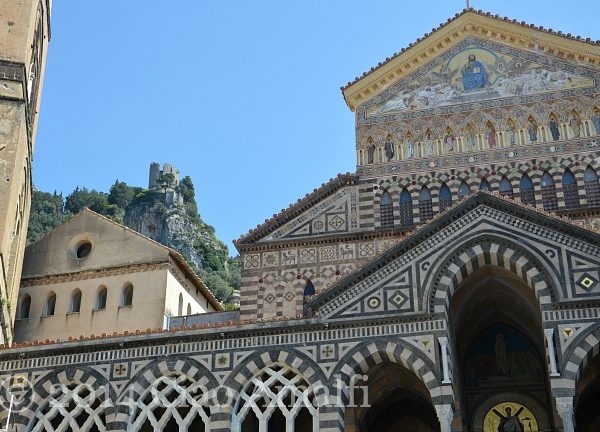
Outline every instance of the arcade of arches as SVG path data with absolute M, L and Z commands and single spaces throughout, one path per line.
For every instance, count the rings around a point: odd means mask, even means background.
M 356 172 L 339 175 L 234 241 L 242 266 L 239 310 L 173 318 L 165 329 L 134 328 L 123 334 L 77 334 L 66 341 L 35 341 L 3 348 L 0 363 L 0 428 L 10 419 L 12 431 L 307 432 L 596 432 L 600 430 L 600 96 L 600 44 L 467 9 L 437 29 L 343 88 L 344 100 L 355 114 L 356 137 L 348 149 L 359 153 Z M 21 298 L 19 318 L 34 324 L 32 311 L 41 308 L 33 296 Z M 91 276 L 85 272 L 38 276 L 49 283 L 81 280 Z M 75 291 L 70 313 L 76 313 L 87 292 Z M 38 324 L 66 318 L 53 309 Z M 46 306 L 53 305 L 53 290 L 48 290 Z M 178 313 L 187 311 L 181 301 Z

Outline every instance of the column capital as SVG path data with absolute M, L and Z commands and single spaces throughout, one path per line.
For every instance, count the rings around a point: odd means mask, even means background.
M 544 333 L 547 338 L 549 338 L 553 337 L 554 332 L 554 328 L 546 328 L 545 330 L 544 328 Z
M 562 418 L 565 414 L 570 415 L 573 413 L 573 397 L 557 397 L 556 399 L 555 397 L 557 411 Z
M 440 344 L 445 345 L 447 345 L 448 342 L 448 338 L 444 336 L 438 336 L 438 340 Z
M 452 422 L 452 421 L 454 417 L 454 411 L 451 404 L 443 404 L 441 405 L 435 405 L 435 409 L 440 422 L 441 423 Z

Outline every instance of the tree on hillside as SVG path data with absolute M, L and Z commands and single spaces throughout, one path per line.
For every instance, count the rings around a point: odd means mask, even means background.
M 27 237 L 27 244 L 33 243 L 43 237 L 46 233 L 66 220 L 67 215 L 64 211 L 64 200 L 62 194 L 58 195 L 55 191 L 54 194 L 38 191 L 34 191 L 32 196 L 30 216 Z
M 74 214 L 78 213 L 86 207 L 100 214 L 108 217 L 114 220 L 121 220 L 121 215 L 118 206 L 108 203 L 108 194 L 94 190 L 90 191 L 85 187 L 80 190 L 78 186 L 71 194 L 66 197 L 65 206 L 66 210 Z
M 132 202 L 134 197 L 136 194 L 136 189 L 142 189 L 129 186 L 124 182 L 119 182 L 117 179 L 109 191 L 108 198 L 108 203 L 115 205 L 124 210 Z
M 184 203 L 186 207 L 191 215 L 197 215 L 198 213 L 197 205 L 195 197 L 195 189 L 192 180 L 190 176 L 185 176 L 180 182 L 178 186 L 176 187 L 176 191 L 181 195 Z
M 163 189 L 164 193 L 165 193 L 170 189 L 174 189 L 177 183 L 177 179 L 173 173 L 164 173 L 159 176 L 157 180 L 157 183 L 161 189 Z

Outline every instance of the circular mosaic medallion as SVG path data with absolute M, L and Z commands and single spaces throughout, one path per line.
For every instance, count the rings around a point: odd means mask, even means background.
M 538 431 L 538 426 L 536 418 L 530 410 L 521 404 L 514 402 L 504 402 L 495 406 L 488 412 L 484 418 L 483 429 L 484 432 L 500 432 L 523 431 L 527 432 L 532 431 Z
M 375 309 L 379 307 L 381 304 L 381 300 L 377 297 L 372 297 L 367 300 L 367 304 L 371 309 Z

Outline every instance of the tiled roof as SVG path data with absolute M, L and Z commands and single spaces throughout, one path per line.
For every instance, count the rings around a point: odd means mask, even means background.
M 497 20 L 516 24 L 549 34 L 563 37 L 567 39 L 574 40 L 597 46 L 600 46 L 600 40 L 593 41 L 591 38 L 584 38 L 580 36 L 575 36 L 570 33 L 565 33 L 551 29 L 546 29 L 542 26 L 538 26 L 506 17 L 500 17 L 499 15 L 471 8 L 465 9 L 437 27 L 432 29 L 431 33 L 426 33 L 421 37 L 416 39 L 415 43 L 410 43 L 407 48 L 402 48 L 400 52 L 395 53 L 391 56 L 386 58 L 384 62 L 379 62 L 378 65 L 365 72 L 360 76 L 349 82 L 340 88 L 344 91 L 365 77 L 371 74 L 403 53 L 427 37 L 440 30 L 460 17 L 468 13 L 473 13 L 477 15 L 492 18 Z
M 4 344 L 0 344 L 0 350 L 6 350 L 42 346 L 49 346 L 61 344 L 73 344 L 84 341 L 101 340 L 108 340 L 124 337 L 133 337 L 142 338 L 148 335 L 155 334 L 166 334 L 184 331 L 191 331 L 207 329 L 214 329 L 216 338 L 222 330 L 240 330 L 251 329 L 253 325 L 267 323 L 284 322 L 288 323 L 290 322 L 306 320 L 310 318 L 297 315 L 294 317 L 273 317 L 271 320 L 259 319 L 219 322 L 212 323 L 206 322 L 202 324 L 196 324 L 189 326 L 174 327 L 167 329 L 162 328 L 130 331 L 108 333 L 85 335 L 81 335 L 78 337 L 70 337 L 66 340 L 57 340 L 47 339 L 43 341 L 27 341 L 20 343 Z
M 236 247 L 240 244 L 253 242 L 273 231 L 277 228 L 288 222 L 326 197 L 332 194 L 342 187 L 348 185 L 356 183 L 358 179 L 358 175 L 349 173 L 339 174 L 305 196 L 273 216 L 262 224 L 257 225 L 256 228 L 250 230 L 249 232 L 233 242 Z

